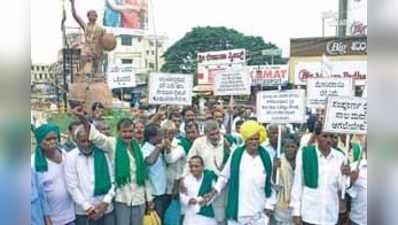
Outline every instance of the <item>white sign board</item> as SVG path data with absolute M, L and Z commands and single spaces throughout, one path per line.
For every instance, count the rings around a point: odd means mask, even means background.
M 333 96 L 335 97 L 329 97 L 327 106 L 324 126 L 323 130 L 326 132 L 336 133 L 357 134 L 367 134 L 367 102 L 365 98 L 357 97 Z
M 246 50 L 244 49 L 232 49 L 230 50 L 216 51 L 204 52 L 198 53 L 197 58 L 198 56 L 198 65 L 210 65 L 231 64 L 241 64 L 246 62 Z
M 136 83 L 134 69 L 131 65 L 109 65 L 108 67 L 107 78 L 107 82 L 109 86 L 111 89 L 120 88 L 135 87 Z
M 363 60 L 352 60 L 348 61 L 331 61 L 333 69 L 331 72 L 331 77 L 338 77 L 343 78 L 341 77 L 353 78 L 356 85 L 360 85 L 360 86 L 364 85 L 367 78 L 367 61 Z M 320 61 L 318 62 L 300 62 L 295 65 L 294 70 L 294 85 L 306 85 L 306 80 L 311 77 L 323 77 L 321 73 L 322 69 L 322 65 Z
M 327 98 L 331 96 L 354 96 L 354 88 L 352 78 L 308 78 L 307 81 L 307 107 L 312 108 L 325 108 L 327 104 Z
M 250 95 L 251 80 L 247 69 L 243 68 L 239 69 L 229 69 L 219 73 L 215 74 L 215 81 L 213 87 L 214 95 L 219 96 L 245 95 Z
M 305 123 L 305 90 L 301 89 L 294 89 L 296 90 L 276 91 L 268 91 L 258 92 L 256 101 L 257 109 L 257 117 L 258 121 L 265 123 L 277 123 L 281 124 L 292 123 Z
M 258 85 L 270 87 L 285 86 L 288 84 L 288 76 L 289 78 L 288 69 L 288 65 L 264 65 L 266 66 L 260 65 L 262 66 L 247 66 L 249 69 L 249 71 L 253 86 Z
M 191 105 L 192 101 L 192 95 L 193 75 L 189 74 L 182 74 L 160 73 L 151 73 L 149 79 L 149 97 L 148 95 L 149 104 L 156 104 L 179 105 Z

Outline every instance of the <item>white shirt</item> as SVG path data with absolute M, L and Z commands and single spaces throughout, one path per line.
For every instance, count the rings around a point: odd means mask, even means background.
M 204 168 L 214 172 L 217 176 L 221 173 L 224 154 L 224 140 L 223 135 L 220 134 L 220 138 L 219 142 L 216 147 L 210 143 L 207 136 L 203 136 L 196 139 L 193 144 L 188 154 L 187 159 L 190 159 L 193 155 L 198 155 L 202 157 L 204 161 Z M 186 164 L 183 175 L 187 175 L 189 171 L 189 166 L 190 165 Z
M 367 160 L 361 160 L 359 167 L 359 174 L 358 178 L 352 186 L 352 187 L 347 190 L 347 192 L 352 198 L 350 219 L 359 225 L 367 225 Z M 351 164 L 351 169 L 356 170 L 358 162 Z
M 62 152 L 62 162 L 59 164 L 47 159 L 48 166 L 48 170 L 45 172 L 37 172 L 39 182 L 41 182 L 46 198 L 50 211 L 50 217 L 54 225 L 64 225 L 74 221 L 75 219 L 75 213 L 74 204 L 72 199 L 67 190 L 65 179 L 64 167 L 65 161 L 65 152 Z M 34 165 L 34 154 L 32 160 L 32 165 Z
M 266 177 L 271 175 L 266 173 L 266 172 L 259 154 L 254 157 L 250 155 L 245 151 L 244 152 L 241 159 L 240 165 L 239 176 L 239 194 L 238 217 L 238 223 L 241 217 L 254 216 L 265 209 L 269 209 L 273 210 L 276 203 L 276 197 L 273 189 L 271 196 L 267 198 L 264 192 Z M 218 193 L 226 186 L 230 178 L 231 173 L 230 169 L 231 157 L 230 157 L 226 165 L 218 179 L 215 188 Z
M 123 203 L 129 206 L 135 206 L 145 204 L 145 201 L 149 201 L 152 200 L 151 188 L 150 187 L 150 183 L 147 179 L 144 186 L 138 186 L 136 183 L 136 165 L 134 157 L 129 150 L 128 153 L 130 164 L 130 170 L 131 182 L 121 187 L 116 187 L 115 202 Z M 91 125 L 90 128 L 89 140 L 103 150 L 108 152 L 109 159 L 111 160 L 113 166 L 114 166 L 114 162 L 116 150 L 116 137 L 109 137 L 103 134 L 96 129 L 94 125 Z M 114 171 L 114 167 L 112 170 Z
M 296 159 L 296 165 L 294 182 L 291 195 L 291 201 L 290 205 L 293 209 L 293 216 L 301 216 L 304 222 L 313 224 L 330 225 L 334 225 L 337 223 L 339 211 L 339 198 L 338 191 L 342 187 L 343 181 L 341 171 L 341 167 L 346 157 L 338 151 L 332 148 L 328 156 L 326 158 L 319 150 L 316 146 L 317 151 L 319 174 L 318 188 L 315 189 L 306 187 L 304 184 L 304 180 L 302 158 L 302 150 L 298 151 Z
M 182 146 L 178 144 L 179 142 L 180 141 L 176 138 L 174 138 L 171 145 L 171 150 L 169 153 L 165 153 L 164 156 L 165 160 L 167 164 L 167 184 L 166 193 L 168 194 L 172 194 L 173 189 L 175 181 L 180 179 L 183 177 L 183 173 L 184 167 L 186 163 L 186 155 L 185 151 Z
M 114 178 L 112 172 L 112 167 L 107 155 L 105 155 L 107 161 L 112 184 L 111 188 L 106 195 L 94 196 L 95 178 L 94 163 L 94 159 L 93 155 L 87 156 L 81 153 L 77 147 L 67 154 L 67 160 L 65 164 L 65 174 L 68 190 L 76 204 L 76 215 L 85 215 L 85 210 L 86 210 L 92 207 L 94 208 L 98 207 L 101 202 L 109 203 L 106 213 L 110 213 L 113 209 L 112 200 L 115 194 L 114 187 Z
M 201 208 L 199 204 L 191 205 L 189 205 L 189 201 L 192 197 L 199 201 L 202 198 L 198 196 L 199 190 L 203 180 L 203 173 L 202 176 L 199 180 L 195 178 L 192 174 L 188 174 L 188 175 L 184 177 L 184 184 L 188 192 L 184 193 L 180 193 L 180 200 L 185 210 L 184 225 L 215 225 L 217 224 L 215 219 L 213 218 L 206 217 L 198 214 Z
M 261 145 L 269 154 L 271 158 L 272 161 L 276 156 L 277 150 L 270 144 L 269 139 L 268 140 L 261 144 Z

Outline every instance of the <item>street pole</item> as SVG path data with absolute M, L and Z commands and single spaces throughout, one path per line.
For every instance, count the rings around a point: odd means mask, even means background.
M 326 17 L 322 16 L 322 37 L 325 37 L 325 18 Z
M 338 37 L 345 37 L 346 31 L 346 26 L 347 10 L 347 0 L 339 0 L 339 5 L 338 20 L 337 24 L 338 28 Z
M 155 36 L 155 70 L 156 72 L 160 71 L 158 69 L 158 41 L 156 33 Z

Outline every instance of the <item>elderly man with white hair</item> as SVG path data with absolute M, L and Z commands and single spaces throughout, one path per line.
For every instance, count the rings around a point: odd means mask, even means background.
M 70 152 L 68 154 L 65 166 L 65 176 L 68 190 L 74 200 L 76 207 L 76 225 L 115 225 L 115 217 L 113 211 L 113 206 L 112 202 L 115 195 L 115 189 L 111 163 L 107 154 L 89 141 L 89 135 L 83 126 L 79 126 L 74 132 L 74 136 L 77 142 L 77 147 Z

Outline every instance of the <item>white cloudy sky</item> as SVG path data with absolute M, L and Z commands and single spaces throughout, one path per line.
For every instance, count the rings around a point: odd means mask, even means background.
M 266 42 L 270 41 L 282 48 L 284 57 L 289 55 L 289 38 L 322 36 L 321 12 L 332 10 L 336 12 L 338 8 L 338 0 L 303 0 L 299 1 L 285 0 L 247 0 L 243 1 L 233 0 L 152 0 L 153 11 L 157 32 L 168 36 L 170 45 L 179 39 L 194 26 L 224 26 L 235 29 L 245 34 L 250 35 L 262 36 Z M 69 0 L 31 0 L 31 53 L 32 63 L 50 63 L 56 59 L 57 51 L 62 46 L 60 26 L 62 11 L 62 2 L 65 1 L 68 12 L 67 19 L 67 26 L 77 26 L 69 11 Z M 84 19 L 87 9 L 95 9 L 101 12 L 103 8 L 105 0 L 75 0 L 80 14 Z M 333 34 L 334 27 L 327 27 L 326 34 Z

